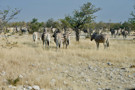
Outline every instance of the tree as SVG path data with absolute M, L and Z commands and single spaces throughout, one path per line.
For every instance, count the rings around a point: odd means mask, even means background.
M 21 10 L 14 8 L 16 9 L 12 10 L 9 8 L 5 10 L 0 10 L 0 31 L 3 32 L 4 30 L 4 26 L 6 26 L 6 25 L 10 20 L 14 19 L 15 16 L 20 13 Z
M 33 18 L 32 20 L 28 25 L 30 29 L 29 33 L 30 32 L 31 33 L 39 31 L 39 30 L 43 25 L 43 23 L 39 23 L 38 20 L 39 19 Z
M 54 27 L 54 22 L 53 18 L 49 19 L 48 19 L 46 23 L 46 27 L 51 28 L 49 27 Z
M 14 10 L 12 10 L 9 8 L 5 10 L 0 10 L 0 32 L 4 32 L 4 31 L 6 32 L 7 30 L 6 29 L 4 30 L 4 27 L 6 27 L 7 26 L 7 24 L 10 20 L 14 19 L 16 15 L 18 15 L 20 13 L 21 10 L 15 8 Z M 6 35 L 4 34 L 7 43 L 9 43 L 8 39 L 7 38 Z M 5 30 L 6 30 L 6 31 Z
M 135 4 L 133 8 L 134 8 L 134 12 L 133 10 L 130 15 L 133 17 L 131 18 L 129 18 L 129 22 L 131 23 L 132 27 L 132 29 L 135 29 Z
M 67 20 L 63 19 L 58 20 L 60 21 L 61 27 L 63 29 L 64 29 L 65 33 L 69 27 L 71 27 L 69 23 L 68 24 Z
M 85 26 L 87 25 L 88 27 L 90 23 L 96 18 L 93 14 L 100 10 L 100 8 L 97 8 L 89 2 L 80 7 L 80 10 L 76 10 L 73 12 L 73 16 L 66 16 L 65 19 L 70 25 L 72 28 L 73 29 L 75 30 L 76 34 L 76 41 L 79 41 L 80 35 L 79 36 L 80 32 L 80 29 L 81 31 L 84 27 Z

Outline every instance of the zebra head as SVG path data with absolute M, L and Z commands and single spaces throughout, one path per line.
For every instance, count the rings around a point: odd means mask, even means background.
M 93 35 L 91 37 L 91 42 L 94 38 L 95 40 L 95 38 L 97 34 L 97 32 L 93 33 Z

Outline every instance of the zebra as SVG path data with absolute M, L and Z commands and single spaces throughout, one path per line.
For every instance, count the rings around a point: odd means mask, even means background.
M 41 40 L 41 38 L 42 34 L 38 32 L 34 32 L 33 35 L 33 40 L 35 43 L 39 40 Z
M 60 48 L 62 43 L 62 35 L 60 31 L 59 30 L 55 30 L 57 31 L 54 31 L 53 38 L 54 36 L 54 41 L 56 44 L 56 48 Z
M 49 48 L 50 42 L 50 35 L 45 28 L 44 31 L 42 35 L 42 39 L 43 45 L 43 47 L 45 43 L 45 47 L 48 46 Z
M 123 30 L 122 33 L 124 39 L 127 38 L 128 32 L 128 31 Z
M 99 43 L 103 43 L 104 47 L 104 48 L 109 47 L 109 39 L 107 34 L 97 34 L 96 32 L 92 34 L 94 35 L 91 36 L 91 41 L 94 39 L 96 43 L 97 47 L 98 50 L 99 48 Z
M 66 49 L 68 45 L 69 45 L 70 41 L 70 34 L 67 30 L 63 35 L 63 49 L 65 44 L 66 45 Z

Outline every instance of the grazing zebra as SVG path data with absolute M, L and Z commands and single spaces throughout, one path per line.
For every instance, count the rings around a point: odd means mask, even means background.
M 120 36 L 121 34 L 121 29 L 118 29 L 117 32 L 117 36 Z
M 109 47 L 109 39 L 107 34 L 97 34 L 96 32 L 92 34 L 94 35 L 91 36 L 91 42 L 94 38 L 97 46 L 97 49 L 99 49 L 99 43 L 103 43 L 104 47 L 104 48 Z
M 56 44 L 56 48 L 60 48 L 62 43 L 62 35 L 60 31 L 58 30 L 56 30 L 53 35 L 54 39 L 54 41 Z
M 34 32 L 33 35 L 33 40 L 35 43 L 39 40 L 41 40 L 41 38 L 42 34 L 38 32 Z
M 117 33 L 115 29 L 110 29 L 111 35 L 112 37 L 116 38 L 116 33 Z
M 69 32 L 65 32 L 63 35 L 63 48 L 65 44 L 66 45 L 66 49 L 68 45 L 69 45 L 70 41 L 70 33 Z
M 128 32 L 128 31 L 123 30 L 122 33 L 124 39 L 127 38 Z
M 43 47 L 45 43 L 45 47 L 48 46 L 49 48 L 50 42 L 50 35 L 45 29 L 42 35 L 42 37 Z

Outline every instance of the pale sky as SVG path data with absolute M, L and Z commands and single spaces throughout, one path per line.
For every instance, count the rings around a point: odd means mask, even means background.
M 65 15 L 72 15 L 74 10 L 79 10 L 81 5 L 82 6 L 85 3 L 90 2 L 97 7 L 103 9 L 94 14 L 98 17 L 94 20 L 97 22 L 101 21 L 105 22 L 109 22 L 110 19 L 112 23 L 113 22 L 121 22 L 128 21 L 128 17 L 129 19 L 131 17 L 130 13 L 132 12 L 130 11 L 134 11 L 133 7 L 135 4 L 135 0 L 0 0 L 0 10 L 4 9 L 8 9 L 6 8 L 9 7 L 12 9 L 16 8 L 21 9 L 21 12 L 15 17 L 18 17 L 14 20 L 12 21 L 26 21 L 26 22 L 30 21 L 34 18 L 36 18 L 41 22 L 46 22 L 48 19 L 53 18 L 54 20 L 61 19 L 65 17 Z

